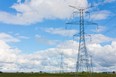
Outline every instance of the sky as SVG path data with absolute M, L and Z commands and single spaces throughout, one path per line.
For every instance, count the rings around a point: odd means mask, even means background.
M 85 23 L 85 34 L 87 49 L 89 54 L 92 55 L 93 59 L 93 65 L 94 71 L 100 72 L 101 71 L 112 71 L 116 70 L 116 34 L 115 36 L 116 30 L 115 22 L 116 20 L 116 10 L 115 12 L 116 6 L 116 0 L 0 0 L 0 57 L 1 55 L 0 62 L 0 71 L 11 72 L 21 71 L 28 72 L 34 71 L 39 72 L 37 71 L 57 72 L 61 70 L 60 67 L 61 59 L 60 61 L 61 55 L 62 52 L 63 54 L 63 61 L 64 71 L 75 71 L 75 67 L 76 59 L 78 51 L 78 38 L 79 37 L 75 38 L 72 36 L 76 34 L 79 35 L 79 25 L 68 25 L 65 23 L 70 22 L 79 22 L 79 15 L 74 13 L 75 11 L 79 11 L 73 8 L 69 7 L 69 5 L 74 6 L 78 8 L 86 8 L 92 6 L 94 6 L 85 10 L 87 11 L 84 12 L 90 12 L 88 13 L 84 13 L 85 21 L 87 22 L 96 23 L 96 25 L 90 24 L 92 25 L 86 25 Z

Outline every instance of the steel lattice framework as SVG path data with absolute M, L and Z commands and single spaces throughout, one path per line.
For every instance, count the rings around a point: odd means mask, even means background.
M 85 36 L 85 25 L 98 25 L 95 23 L 86 21 L 85 23 L 84 16 L 86 15 L 83 15 L 90 12 L 85 11 L 88 9 L 79 9 L 74 6 L 69 6 L 77 10 L 77 11 L 73 13 L 76 13 L 76 16 L 78 12 L 79 16 L 79 23 L 77 20 L 76 23 L 74 19 L 74 22 L 69 22 L 66 24 L 70 24 L 79 25 L 79 40 L 78 55 L 76 65 L 76 72 L 92 72 L 93 71 L 92 66 L 92 60 L 91 62 L 92 58 L 91 60 L 92 56 L 91 58 L 90 55 L 87 50 Z M 77 37 L 78 37 L 78 34 L 73 35 Z
M 89 58 L 86 46 L 85 39 L 85 34 L 84 30 L 85 32 L 84 27 L 84 16 L 83 12 L 84 14 L 84 9 L 79 9 L 80 19 L 80 24 L 79 22 L 80 26 L 79 37 L 80 35 L 79 40 L 78 56 L 76 66 L 76 71 L 79 72 L 84 72 L 82 71 L 89 72 L 90 71 L 89 64 Z

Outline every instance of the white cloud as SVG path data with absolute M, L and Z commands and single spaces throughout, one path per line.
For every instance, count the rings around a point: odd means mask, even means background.
M 13 48 L 10 46 L 5 42 L 1 40 L 0 41 L 0 46 L 1 44 L 0 49 L 0 57 L 1 55 L 0 62 L 0 69 L 5 70 L 10 70 L 8 69 L 13 70 L 14 68 L 11 67 L 12 63 L 13 65 L 15 61 L 16 62 L 17 57 L 19 54 L 20 50 L 16 48 Z M 15 70 L 15 71 L 16 71 L 17 70 Z
M 37 34 L 36 36 L 35 34 L 36 41 L 39 43 L 47 45 L 55 45 L 60 43 L 60 41 L 58 40 L 51 40 L 47 39 L 44 37 Z
M 98 32 L 102 32 L 106 30 L 106 27 L 104 26 L 98 26 L 97 31 Z
M 44 50 L 36 52 L 33 54 L 32 54 L 29 56 L 27 57 L 31 57 L 27 59 L 34 60 L 35 61 L 34 64 L 35 66 L 38 61 L 38 65 L 41 65 L 37 68 L 39 69 L 37 70 L 48 71 L 50 72 L 55 71 L 53 72 L 58 71 L 56 72 L 60 71 L 60 64 L 61 52 L 63 52 L 64 62 L 64 68 L 66 71 L 67 67 L 68 64 L 68 67 L 73 67 L 74 66 L 77 52 L 70 48 L 75 45 L 73 44 L 77 44 L 75 41 L 75 43 L 72 41 L 67 42 L 69 41 L 67 41 L 64 48 L 64 44 L 62 44 L 62 45 L 55 48 L 51 48 Z M 67 44 L 69 44 L 70 43 L 69 47 Z M 40 67 L 42 68 L 39 68 Z M 74 68 L 73 69 L 74 71 Z
M 91 43 L 98 43 L 96 44 L 102 43 L 114 41 L 116 41 L 116 39 L 115 38 L 111 38 L 101 34 L 92 34 L 91 37 L 91 41 L 92 39 Z
M 105 0 L 104 3 L 107 3 L 116 2 L 116 0 Z
M 72 30 L 68 30 L 61 28 L 47 28 L 45 29 L 44 30 L 44 31 L 52 34 L 64 36 L 72 36 L 78 32 L 77 30 L 73 30 L 72 28 Z
M 59 68 L 60 64 L 60 54 L 62 50 L 64 54 L 65 57 L 66 55 L 67 59 L 64 59 L 65 62 L 64 63 L 68 65 L 67 62 L 69 63 L 70 68 L 71 66 L 70 65 L 74 65 L 74 62 L 72 61 L 74 61 L 72 57 L 74 57 L 73 52 L 69 52 L 72 51 L 71 46 L 75 46 L 73 44 L 75 43 L 72 43 L 74 41 L 70 41 L 71 45 L 67 47 L 71 47 L 66 49 L 65 50 L 66 46 L 65 47 L 65 48 L 60 49 L 60 45 L 58 48 L 48 48 L 50 49 L 40 51 L 30 54 L 26 55 L 28 54 L 22 54 L 21 55 L 20 50 L 13 48 L 10 46 L 5 42 L 1 40 L 0 43 L 1 44 L 0 49 L 0 57 L 1 55 L 0 62 L 0 67 L 1 71 L 8 71 L 10 72 L 23 71 L 27 72 L 32 71 L 50 71 L 48 72 L 57 71 L 57 72 L 61 69 Z M 67 60 L 69 59 L 68 57 L 70 56 L 70 61 Z M 67 67 L 68 66 L 65 66 L 65 70 Z M 50 69 L 50 70 L 47 69 L 51 68 Z M 68 44 L 68 41 L 67 42 Z
M 12 48 L 8 43 L 3 40 L 0 40 L 0 57 L 1 55 L 0 62 L 0 67 L 1 71 L 23 71 L 27 72 L 32 71 L 47 71 L 51 72 L 56 71 L 58 72 L 60 70 L 59 65 L 60 67 L 60 62 L 61 54 L 62 52 L 64 56 L 63 60 L 64 68 L 65 71 L 73 71 L 75 70 L 76 56 L 77 58 L 78 48 L 78 42 L 72 41 L 73 40 L 66 41 L 61 44 L 60 44 L 55 48 L 50 48 L 45 50 L 41 50 L 34 53 L 28 54 L 24 54 L 20 52 L 22 51 L 16 48 Z M 111 71 L 116 70 L 115 68 L 116 66 L 116 62 L 115 58 L 116 54 L 116 41 L 110 39 L 114 39 L 100 34 L 96 35 L 99 37 L 95 38 L 94 39 L 94 40 L 99 39 L 102 41 L 94 41 L 94 43 L 91 43 L 87 44 L 88 49 L 89 53 L 93 56 L 93 58 L 94 64 L 93 62 L 94 67 L 94 71 Z M 112 41 L 111 44 L 107 44 L 103 46 L 98 43 L 104 42 L 104 40 L 107 41 Z M 9 62 L 11 63 L 6 63 Z M 103 39 L 100 39 L 101 38 Z
M 93 20 L 100 20 L 107 19 L 110 15 L 112 13 L 106 10 L 101 10 L 103 11 L 94 12 L 91 16 L 90 18 Z
M 34 60 L 34 66 L 36 66 L 36 64 L 41 65 L 37 68 L 42 67 L 38 70 L 47 71 L 48 71 L 49 67 L 50 68 L 49 72 L 56 71 L 60 71 L 60 67 L 59 69 L 60 63 L 60 55 L 61 57 L 60 53 L 63 52 L 63 55 L 64 59 L 63 57 L 64 70 L 67 71 L 74 71 L 75 69 L 76 58 L 78 50 L 78 43 L 75 42 L 71 40 L 70 41 L 64 42 L 65 43 L 59 45 L 59 46 L 55 48 L 51 48 L 46 50 L 39 51 L 35 53 L 30 55 L 28 59 L 30 62 L 30 60 Z M 115 46 L 116 42 L 114 41 L 113 40 L 110 46 L 110 44 L 108 45 L 103 46 L 99 44 L 90 44 L 87 46 L 88 48 L 89 53 L 93 56 L 93 60 L 94 64 L 93 62 L 94 67 L 94 71 L 111 71 L 116 69 L 114 68 L 112 68 L 116 66 L 116 62 L 115 58 L 116 54 L 115 50 L 116 52 L 116 46 L 115 48 L 116 44 Z
M 39 22 L 45 19 L 56 19 L 56 18 L 60 19 L 64 19 L 70 17 L 70 16 L 72 12 L 72 8 L 69 7 L 69 5 L 76 5 L 78 7 L 87 7 L 88 5 L 87 0 L 46 0 L 48 1 L 44 0 L 25 0 L 25 2 L 23 3 L 21 3 L 21 0 L 17 0 L 18 3 L 13 4 L 11 7 L 12 9 L 16 10 L 16 14 L 14 15 L 10 13 L 4 11 L 0 11 L 0 22 L 6 23 L 9 24 L 14 24 L 25 25 L 34 23 Z
M 22 39 L 29 39 L 29 37 L 25 36 L 19 36 L 21 35 L 17 36 L 17 38 Z
M 29 37 L 21 35 L 18 33 L 17 32 L 14 36 L 19 39 L 29 39 Z M 14 34 L 13 32 L 12 34 Z
M 116 51 L 115 53 L 116 48 L 115 45 L 116 41 L 114 41 L 110 44 L 112 45 L 108 45 L 102 46 L 98 44 L 90 44 L 89 46 L 89 50 L 93 56 L 94 63 L 97 68 L 96 69 L 100 71 L 112 71 L 116 69 L 111 67 L 115 67 L 116 65 L 116 59 L 115 61 Z M 104 69 L 105 70 L 100 70 L 100 69 Z
M 11 35 L 4 33 L 0 33 L 0 40 L 2 40 L 6 42 L 19 42 L 20 40 L 16 38 L 11 36 Z
M 97 26 L 97 28 L 95 29 L 90 30 L 93 32 L 94 32 L 101 33 L 99 32 L 103 32 L 107 29 L 106 28 L 105 26 Z
M 4 33 L 0 33 L 0 57 L 1 55 L 0 62 L 0 69 L 5 70 L 10 70 L 8 69 L 12 70 L 11 69 L 13 70 L 15 68 L 11 68 L 15 66 L 12 66 L 15 61 L 16 63 L 17 56 L 19 55 L 20 51 L 18 48 L 14 48 L 9 45 L 8 43 L 19 42 L 20 40 L 8 34 Z M 15 69 L 15 71 L 16 71 L 16 70 Z
M 21 0 L 17 0 L 18 3 L 21 3 Z

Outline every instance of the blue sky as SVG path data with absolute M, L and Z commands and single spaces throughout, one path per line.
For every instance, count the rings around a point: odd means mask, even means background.
M 20 50 L 21 51 L 20 54 L 32 54 L 41 51 L 48 50 L 51 48 L 55 48 L 61 44 L 67 41 L 73 40 L 73 36 L 74 34 L 79 32 L 79 26 L 73 25 L 68 25 L 65 24 L 66 22 L 71 20 L 70 18 L 74 9 L 71 8 L 67 5 L 75 5 L 78 7 L 85 7 L 92 3 L 96 6 L 90 10 L 90 19 L 86 19 L 88 20 L 92 20 L 92 22 L 94 22 L 98 24 L 98 26 L 94 25 L 85 25 L 86 30 L 86 35 L 88 39 L 92 39 L 92 40 L 94 44 L 98 44 L 102 46 L 107 45 L 111 45 L 111 42 L 116 42 L 116 34 L 115 36 L 116 30 L 115 22 L 116 20 L 116 10 L 115 12 L 116 6 L 116 0 L 97 0 L 91 1 L 93 0 L 86 1 L 88 0 L 82 0 L 82 2 L 79 0 L 77 0 L 77 5 L 75 2 L 76 0 L 66 0 L 60 1 L 62 0 L 55 0 L 57 1 L 50 0 L 46 1 L 46 0 L 21 0 L 0 0 L 0 36 L 1 34 L 0 40 L 2 41 L 11 48 Z M 18 40 L 16 41 L 9 41 L 9 39 L 14 40 Z M 67 26 L 68 28 L 66 31 L 65 27 Z M 91 37 L 87 36 L 90 35 Z M 116 65 L 115 63 L 114 66 Z
M 34 52 L 40 49 L 48 48 L 50 47 L 54 47 L 52 46 L 47 46 L 43 44 L 39 44 L 39 42 L 37 42 L 34 36 L 38 34 L 39 35 L 41 35 L 45 37 L 43 38 L 51 39 L 51 40 L 55 39 L 56 40 L 61 40 L 59 39 L 63 40 L 60 38 L 64 38 L 64 37 L 53 35 L 52 35 L 41 30 L 41 28 L 47 28 L 51 27 L 56 28 L 64 28 L 65 30 L 65 22 L 69 21 L 65 19 L 66 20 L 61 19 L 63 20 L 57 19 L 47 19 L 45 20 L 41 21 L 43 22 L 38 22 L 34 24 L 24 25 L 6 24 L 1 22 L 0 24 L 1 26 L 1 32 L 10 33 L 11 33 L 11 35 L 19 34 L 25 36 L 29 37 L 29 39 L 23 40 L 21 42 L 14 44 L 13 45 L 23 50 L 23 51 L 30 52 Z M 115 10 L 113 10 L 113 8 L 115 9 L 115 2 L 113 3 L 109 3 L 98 6 L 97 8 L 99 8 L 99 10 L 108 10 L 112 13 L 107 19 L 100 21 L 102 20 L 94 21 L 99 24 L 97 25 L 103 25 L 109 29 L 106 29 L 111 31 L 107 33 L 108 34 L 104 33 L 107 35 L 109 35 L 111 37 L 115 37 L 115 35 L 113 34 L 115 31 L 116 30 L 112 30 L 111 32 L 112 27 L 115 27 L 115 18 L 112 16 L 114 12 L 115 15 Z M 0 3 L 0 10 L 3 11 L 7 12 L 11 14 L 15 14 L 18 12 L 15 9 L 11 8 L 12 5 L 18 2 L 16 1 L 18 0 L 12 0 L 8 1 L 6 0 L 2 0 Z M 88 27 L 87 25 L 87 28 L 92 28 L 90 27 L 94 25 L 92 25 Z M 112 18 L 112 19 L 110 22 L 109 20 Z M 96 28 L 96 27 L 97 26 L 93 27 Z M 109 26 L 110 24 L 110 28 Z M 96 11 L 96 8 L 95 9 Z

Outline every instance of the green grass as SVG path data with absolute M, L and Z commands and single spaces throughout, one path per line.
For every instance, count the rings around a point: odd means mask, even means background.
M 58 74 L 50 74 L 46 73 L 42 74 L 36 73 L 0 73 L 0 77 L 75 77 L 75 75 L 70 73 Z M 78 74 L 78 77 L 116 77 L 116 74 L 109 74 L 95 73 L 91 75 L 91 76 L 86 73 L 87 74 Z

